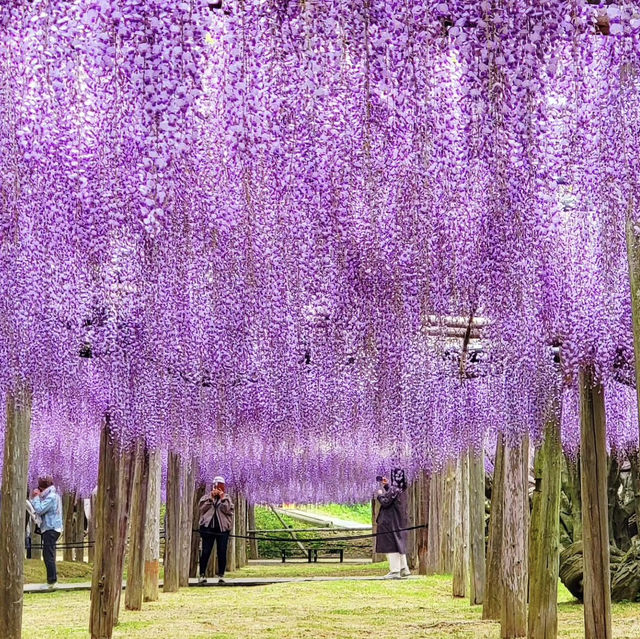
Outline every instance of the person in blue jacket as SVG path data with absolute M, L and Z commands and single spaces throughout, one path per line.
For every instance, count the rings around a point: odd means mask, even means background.
M 38 481 L 38 488 L 34 490 L 31 503 L 36 514 L 41 520 L 40 527 L 43 549 L 43 557 L 47 574 L 47 582 L 50 588 L 54 588 L 57 582 L 56 555 L 56 544 L 63 530 L 62 501 L 50 477 L 41 477 Z

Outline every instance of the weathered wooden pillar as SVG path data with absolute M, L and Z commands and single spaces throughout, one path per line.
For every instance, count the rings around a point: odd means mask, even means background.
M 195 459 L 189 464 L 183 463 L 182 478 L 183 476 L 180 515 L 180 560 L 179 587 L 188 587 L 191 558 L 191 545 L 193 533 L 193 503 L 195 487 Z
M 6 426 L 4 436 L 3 467 L 1 491 L 0 526 L 0 627 L 3 639 L 20 639 L 22 626 L 25 530 L 25 489 L 28 479 L 29 454 L 31 421 L 31 393 L 24 384 L 20 384 L 15 390 L 7 394 L 6 415 Z
M 486 570 L 485 541 L 485 481 L 484 452 L 482 448 L 478 450 L 469 449 L 469 535 L 470 557 L 470 605 L 482 605 L 484 601 Z
M 85 524 L 84 501 L 82 498 L 77 498 L 76 500 L 74 522 L 74 542 L 75 546 L 74 551 L 74 562 L 84 563 Z
M 246 505 L 246 500 L 243 494 L 238 492 L 236 501 L 234 527 L 236 536 L 235 545 L 235 556 L 236 570 L 237 570 L 247 565 L 247 541 L 245 538 L 247 529 L 246 524 L 247 520 Z
M 571 512 L 573 527 L 573 536 L 572 541 L 575 542 L 582 540 L 582 519 L 581 478 L 581 461 L 579 455 L 576 460 L 571 460 L 567 454 L 565 457 L 567 472 L 569 497 L 571 502 Z
M 604 390 L 600 383 L 596 382 L 592 368 L 585 368 L 580 372 L 581 456 L 582 469 L 581 478 L 582 511 L 583 519 L 584 599 L 585 639 L 612 639 L 609 533 L 608 529 L 606 425 L 605 413 Z
M 375 549 L 376 547 L 376 539 L 375 535 L 377 532 L 377 517 L 380 509 L 380 505 L 377 499 L 373 498 L 371 502 L 372 520 L 372 532 L 374 535 L 373 539 L 372 562 L 375 563 L 381 562 L 385 560 L 385 555 L 381 553 L 376 553 Z M 257 541 L 256 544 L 257 547 Z
M 118 458 L 119 488 L 118 538 L 117 553 L 116 558 L 118 573 L 116 577 L 121 585 L 123 580 L 127 542 L 130 519 L 133 487 L 134 469 L 135 465 L 134 458 L 134 450 L 130 449 L 125 449 L 120 451 Z M 122 590 L 121 586 L 117 593 L 115 604 L 115 624 L 118 624 Z
M 145 602 L 157 601 L 159 597 L 159 568 L 160 546 L 160 524 L 162 455 L 160 450 L 149 451 L 149 479 L 145 520 L 148 529 L 145 537 L 144 560 L 144 594 L 143 598 Z
M 164 579 L 163 592 L 178 592 L 179 586 L 181 547 L 180 542 L 181 516 L 181 463 L 180 456 L 176 453 L 170 452 L 168 462 L 166 501 L 165 551 Z
M 418 493 L 418 483 L 416 478 L 407 486 L 407 493 L 408 501 L 407 505 L 409 526 L 412 527 L 417 523 L 417 511 L 419 498 Z M 418 561 L 417 546 L 417 532 L 414 528 L 413 530 L 408 531 L 407 540 L 407 563 L 410 570 L 416 570 Z
M 528 485 L 529 456 L 528 451 L 528 435 L 517 441 L 505 441 L 504 452 L 504 482 L 505 488 L 503 499 L 502 584 L 501 639 L 512 639 L 527 636 L 528 538 L 529 518 Z
M 469 510 L 469 477 L 468 454 L 464 453 L 456 462 L 455 496 L 454 513 L 453 570 L 453 597 L 465 597 L 467 592 L 467 586 L 469 579 L 469 522 L 468 518 Z
M 493 474 L 487 557 L 485 598 L 483 605 L 483 619 L 499 620 L 501 616 L 502 600 L 502 577 L 503 513 L 505 485 L 504 464 L 504 438 L 503 433 L 498 434 Z
M 560 408 L 557 401 L 553 405 L 552 413 L 545 426 L 544 439 L 536 455 L 534 468 L 535 478 L 535 488 L 531 520 L 529 554 L 529 598 L 528 639 L 557 639 L 557 601 L 560 545 L 560 511 L 562 468 L 563 461 L 560 432 Z
M 68 562 L 73 561 L 73 547 L 75 540 L 74 513 L 75 497 L 75 493 L 65 492 L 62 497 L 63 515 L 63 533 L 62 537 L 63 551 L 63 561 Z
M 237 513 L 234 513 L 234 522 L 230 532 L 227 550 L 227 572 L 233 572 L 237 569 L 236 556 L 236 539 L 234 535 L 235 528 L 237 517 Z M 230 494 L 236 508 L 238 503 L 237 493 L 234 489 Z
M 31 558 L 37 560 L 42 560 L 42 539 L 41 535 L 37 534 L 32 530 L 31 535 L 32 541 L 32 545 Z
M 148 530 L 146 519 L 150 476 L 149 471 L 149 452 L 144 443 L 139 441 L 135 451 L 134 472 L 129 548 L 129 558 L 127 574 L 127 584 L 125 594 L 125 607 L 129 610 L 141 610 L 144 592 L 146 535 Z
M 442 515 L 442 511 L 444 499 L 444 492 L 443 473 L 440 471 L 431 475 L 429 485 L 428 521 L 427 538 L 427 551 L 426 574 L 430 575 L 444 572 L 441 559 L 442 555 L 441 549 L 443 532 Z
M 419 477 L 419 504 L 416 525 L 421 525 L 426 526 L 417 530 L 418 573 L 422 575 L 428 574 L 428 523 L 430 500 L 430 481 L 428 475 L 423 470 Z
M 199 503 L 205 492 L 206 486 L 204 482 L 199 482 L 194 491 L 192 514 L 192 525 L 193 531 L 191 538 L 190 564 L 189 575 L 192 578 L 198 577 L 199 562 L 201 543 L 200 535 L 197 531 L 199 527 L 199 521 L 200 517 L 199 508 Z
M 98 484 L 94 517 L 96 539 L 91 592 L 90 623 L 91 639 L 111 639 L 114 626 L 116 622 L 116 602 L 123 583 L 118 577 L 120 570 L 118 559 L 119 549 L 119 524 L 121 504 L 119 451 L 112 437 L 109 418 L 107 416 L 101 432 Z
M 455 519 L 456 466 L 454 462 L 450 462 L 446 470 L 444 476 L 444 481 L 442 519 L 442 526 L 443 528 L 441 546 L 441 571 L 448 574 L 453 572 L 454 535 Z
M 255 505 L 253 502 L 249 502 L 247 515 L 248 525 L 248 530 L 255 530 L 256 525 L 255 514 Z M 253 534 L 249 542 L 249 559 L 257 560 L 259 558 L 258 545 L 257 540 Z M 375 538 L 374 541 L 375 544 Z
M 95 551 L 95 519 L 96 497 L 96 493 L 92 492 L 90 499 L 90 509 L 87 534 L 88 552 L 88 563 L 93 564 L 94 563 Z

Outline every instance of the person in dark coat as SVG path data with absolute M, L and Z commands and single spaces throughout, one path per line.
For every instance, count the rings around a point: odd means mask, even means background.
M 381 487 L 377 492 L 376 497 L 381 506 L 377 518 L 376 553 L 386 553 L 390 568 L 385 579 L 398 579 L 410 576 L 406 555 L 407 547 L 408 531 L 402 530 L 408 527 L 406 479 L 403 469 L 394 469 L 391 474 L 391 482 L 384 476 L 381 482 Z

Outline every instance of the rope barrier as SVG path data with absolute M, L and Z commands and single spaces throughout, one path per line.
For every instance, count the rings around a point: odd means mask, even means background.
M 320 542 L 349 541 L 359 539 L 366 539 L 376 537 L 380 535 L 387 535 L 399 532 L 409 531 L 428 527 L 428 523 L 409 527 L 374 533 L 327 538 L 326 537 L 310 538 L 295 539 L 280 537 L 272 537 L 264 536 L 255 533 L 251 535 L 243 535 L 229 534 L 229 537 L 252 540 L 263 541 L 272 541 L 277 542 L 296 543 L 299 541 L 307 543 Z M 199 532 L 199 529 L 194 529 L 194 532 Z

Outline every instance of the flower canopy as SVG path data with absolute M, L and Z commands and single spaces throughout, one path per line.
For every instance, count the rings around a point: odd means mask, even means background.
M 124 443 L 142 437 L 153 447 L 171 448 L 197 460 L 204 476 L 224 472 L 262 498 L 361 498 L 378 470 L 400 463 L 412 473 L 440 468 L 447 460 L 497 432 L 539 435 L 553 397 L 565 393 L 566 446 L 576 445 L 574 388 L 580 366 L 592 364 L 606 386 L 612 446 L 638 446 L 634 391 L 620 385 L 619 364 L 633 359 L 625 226 L 637 223 L 638 185 L 640 10 L 635 3 L 580 0 L 453 0 L 445 2 L 378 0 L 241 0 L 218 3 L 168 0 L 4 0 L 0 6 L 0 385 L 6 395 L 20 379 L 29 383 L 34 396 L 32 470 L 53 469 L 64 484 L 87 493 L 96 481 L 98 431 L 107 414 Z M 468 376 L 448 356 L 452 338 L 444 317 L 484 323 L 481 374 Z M 468 356 L 462 335 L 453 339 L 462 359 Z

